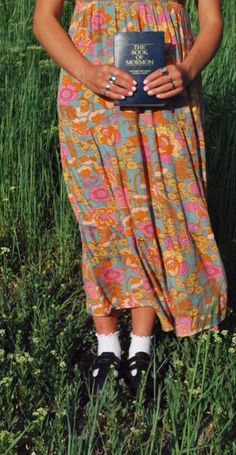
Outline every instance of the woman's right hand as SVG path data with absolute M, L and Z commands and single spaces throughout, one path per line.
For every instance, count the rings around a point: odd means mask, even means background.
M 136 86 L 137 83 L 134 79 L 130 74 L 115 66 L 108 64 L 102 64 L 96 65 L 90 62 L 89 62 L 84 69 L 82 76 L 80 77 L 80 81 L 88 87 L 92 91 L 100 96 L 104 96 L 113 100 L 126 99 L 124 98 L 128 96 L 132 96 L 137 87 Z M 109 78 L 113 74 L 117 75 L 116 81 L 112 84 L 110 89 L 106 91 L 106 95 L 103 94 L 107 84 L 109 83 Z

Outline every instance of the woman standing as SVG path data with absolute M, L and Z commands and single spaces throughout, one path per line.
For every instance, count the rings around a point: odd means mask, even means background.
M 220 0 L 198 0 L 200 32 L 195 41 L 193 35 L 183 0 L 77 0 L 67 35 L 59 22 L 65 0 L 37 0 L 34 16 L 34 34 L 48 53 L 61 68 L 58 92 L 58 108 L 61 156 L 64 176 L 70 201 L 79 224 L 82 243 L 82 268 L 87 312 L 93 317 L 98 341 L 98 353 L 93 370 L 93 386 L 95 391 L 100 391 L 111 364 L 115 365 L 116 377 L 121 375 L 121 351 L 117 327 L 119 312 L 124 309 L 131 309 L 132 325 L 131 342 L 126 369 L 126 379 L 131 391 L 136 392 L 141 379 L 141 371 L 150 364 L 150 350 L 156 315 L 164 331 L 174 331 L 178 337 L 191 336 L 203 330 L 213 329 L 226 317 L 227 289 L 225 272 L 211 226 L 206 201 L 206 170 L 200 73 L 216 53 L 222 37 L 223 23 Z M 164 31 L 166 47 L 166 66 L 149 74 L 142 87 L 151 96 L 156 96 L 167 101 L 166 108 L 121 109 L 114 101 L 132 96 L 136 89 L 136 82 L 130 74 L 114 66 L 114 35 L 120 31 Z

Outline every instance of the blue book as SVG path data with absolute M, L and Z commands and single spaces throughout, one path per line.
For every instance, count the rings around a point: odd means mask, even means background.
M 143 80 L 152 72 L 165 65 L 165 51 L 164 32 L 149 32 L 120 32 L 114 35 L 114 65 L 133 75 L 134 79 L 137 81 L 137 89 L 132 96 L 128 96 L 123 100 L 115 100 L 115 104 L 122 106 L 165 106 L 165 100 L 159 99 L 154 95 L 148 95 L 143 89 Z

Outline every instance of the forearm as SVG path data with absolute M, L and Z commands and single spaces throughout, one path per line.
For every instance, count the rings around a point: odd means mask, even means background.
M 64 29 L 53 15 L 48 15 L 34 19 L 33 32 L 37 39 L 48 54 L 59 66 L 63 68 L 78 80 L 83 79 L 83 75 L 86 68 L 89 64 L 89 62 L 75 46 Z
M 223 31 L 223 21 L 219 20 L 206 25 L 201 29 L 199 34 L 191 50 L 183 62 L 183 66 L 186 70 L 189 77 L 190 81 L 194 79 L 207 65 L 212 59 L 216 53 L 220 45 L 222 39 Z

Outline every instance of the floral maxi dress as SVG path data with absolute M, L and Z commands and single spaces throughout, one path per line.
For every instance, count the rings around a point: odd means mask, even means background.
M 112 309 L 128 309 L 144 306 L 154 307 L 163 331 L 174 330 L 177 337 L 188 336 L 217 325 L 226 316 L 227 298 L 227 288 L 225 272 L 210 222 L 206 199 L 205 144 L 204 145 L 201 82 L 196 79 L 182 96 L 176 97 L 163 108 L 120 108 L 109 98 L 96 94 L 62 68 L 60 73 L 57 102 L 59 122 L 60 154 L 69 200 L 79 224 L 82 247 L 82 270 L 87 313 L 96 316 L 109 315 Z M 114 64 L 114 34 L 120 31 L 165 31 L 166 63 L 181 63 L 195 42 L 183 1 L 149 0 L 80 0 L 76 3 L 68 34 L 76 47 L 94 66 L 103 63 Z

